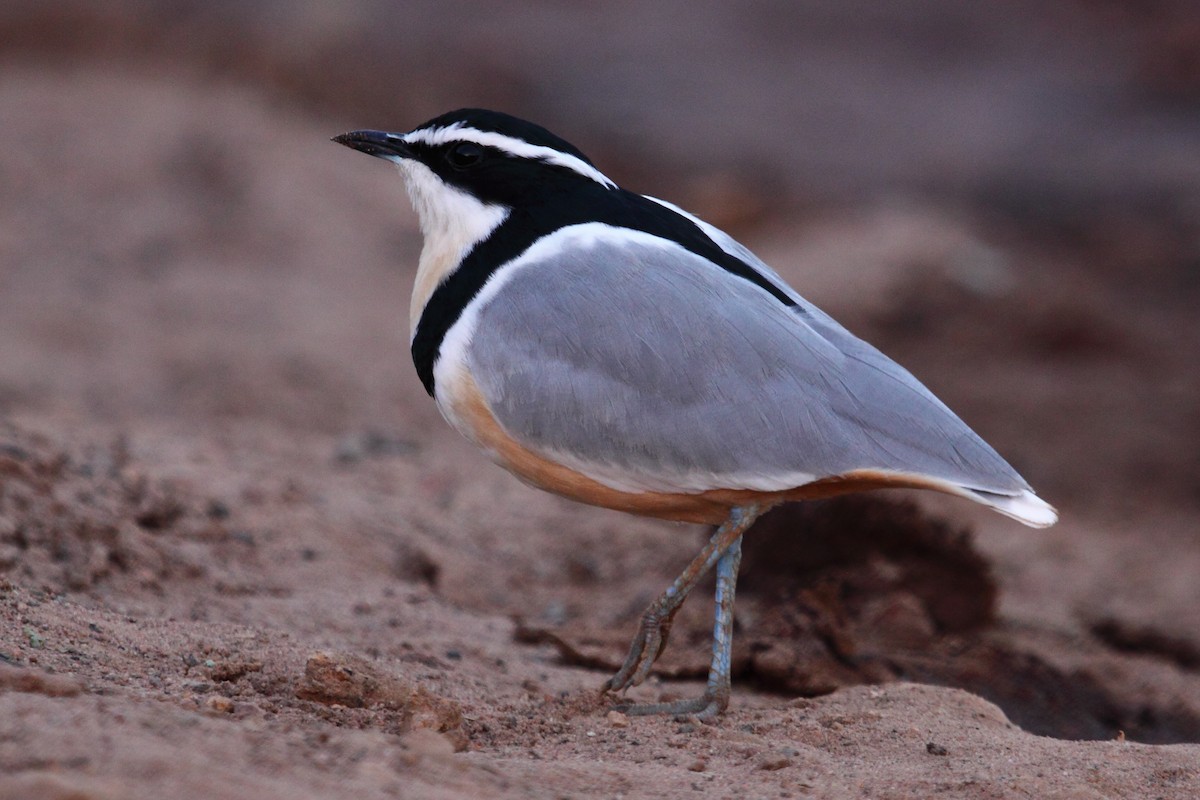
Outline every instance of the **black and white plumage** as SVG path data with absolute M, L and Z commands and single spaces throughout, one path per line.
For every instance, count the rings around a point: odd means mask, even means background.
M 773 271 L 730 236 L 670 204 L 619 188 L 572 145 L 536 125 L 496 112 L 468 109 L 447 113 L 407 133 L 359 131 L 335 137 L 342 144 L 396 162 L 405 178 L 425 239 L 411 302 L 412 353 L 419 377 L 449 423 L 528 483 L 592 504 L 672 519 L 724 523 L 711 543 L 646 614 L 627 661 L 607 687 L 622 690 L 643 680 L 664 643 L 671 617 L 693 585 L 714 564 L 718 571 L 718 608 L 712 673 L 703 698 L 630 711 L 720 713 L 728 701 L 729 630 L 741 534 L 762 511 L 782 501 L 892 486 L 927 488 L 963 496 L 1035 527 L 1053 524 L 1057 515 L 998 454 L 905 370 L 802 298 Z

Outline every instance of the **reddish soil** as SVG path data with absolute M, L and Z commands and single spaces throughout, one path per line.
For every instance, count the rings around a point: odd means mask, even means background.
M 1085 211 L 1028 183 L 922 200 L 884 193 L 833 202 L 782 189 L 733 182 L 694 183 L 631 148 L 618 157 L 626 174 L 661 175 L 683 203 L 727 222 L 808 296 L 910 367 L 1002 451 L 1063 514 L 1060 525 L 1038 533 L 954 499 L 891 493 L 778 509 L 748 533 L 736 615 L 733 705 L 717 723 L 615 715 L 596 690 L 622 657 L 641 610 L 690 558 L 707 532 L 577 505 L 531 490 L 490 464 L 442 423 L 408 363 L 406 307 L 420 237 L 395 174 L 326 141 L 346 128 L 388 121 L 345 117 L 376 97 L 334 68 L 309 98 L 276 75 L 306 52 L 286 35 L 248 60 L 249 24 L 221 51 L 221 27 L 185 2 L 147 18 L 135 2 L 87 35 L 68 12 L 39 16 L 19 2 L 0 21 L 19 33 L 0 56 L 0 798 L 612 797 L 1189 798 L 1200 796 L 1200 368 L 1200 229 L 1172 183 L 1153 202 L 1104 200 Z M 652 700 L 696 693 L 706 667 L 711 608 L 705 589 L 684 606 L 657 674 L 631 696 Z M 1174 43 L 1131 73 L 1177 100 L 1192 97 L 1185 31 L 1141 20 L 1130 47 Z M 364 30 L 369 3 L 337 27 L 310 3 L 291 29 L 327 31 L 307 74 Z M 452 82 L 413 101 L 409 123 L 473 84 Z M 194 35 L 193 50 L 169 54 L 144 19 Z M 1099 4 L 1095 19 L 1129 22 L 1121 4 Z

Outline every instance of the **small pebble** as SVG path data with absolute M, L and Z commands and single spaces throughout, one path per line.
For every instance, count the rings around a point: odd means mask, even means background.
M 937 756 L 945 756 L 949 753 L 945 747 L 934 742 L 928 742 L 926 745 L 926 749 L 929 754 Z
M 607 713 L 606 719 L 610 726 L 616 728 L 623 728 L 628 727 L 629 723 L 628 716 L 620 711 L 612 710 Z
M 702 759 L 697 759 L 688 766 L 688 771 L 699 772 L 703 772 L 707 767 L 706 761 Z
M 218 695 L 214 695 L 207 698 L 205 702 L 206 708 L 217 713 L 232 713 L 234 706 L 233 701 L 226 697 Z

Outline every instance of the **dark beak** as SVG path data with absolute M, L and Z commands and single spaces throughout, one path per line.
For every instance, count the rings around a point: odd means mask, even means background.
M 366 130 L 359 130 L 332 137 L 333 141 L 370 155 L 382 158 L 414 158 L 415 154 L 409 146 L 400 139 L 398 135 L 380 131 Z

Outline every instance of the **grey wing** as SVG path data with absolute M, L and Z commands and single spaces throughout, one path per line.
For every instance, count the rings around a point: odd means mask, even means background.
M 637 234 L 623 240 L 592 236 L 570 241 L 511 270 L 504 283 L 480 309 L 467 363 L 499 423 L 521 442 L 615 488 L 636 491 L 700 491 L 717 488 L 781 490 L 860 469 L 891 470 L 930 477 L 970 489 L 1013 495 L 1028 488 L 1012 468 L 908 372 L 807 303 L 789 308 L 758 287 L 665 240 Z

